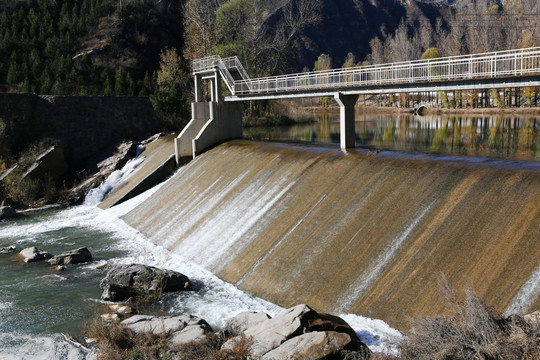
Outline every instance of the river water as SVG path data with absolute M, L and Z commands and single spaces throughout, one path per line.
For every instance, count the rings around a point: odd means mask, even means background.
M 84 205 L 67 209 L 45 210 L 23 214 L 17 220 L 0 222 L 0 246 L 14 245 L 19 250 L 33 245 L 54 254 L 84 246 L 88 247 L 94 258 L 90 263 L 68 267 L 62 272 L 55 271 L 44 263 L 24 264 L 14 254 L 0 254 L 0 359 L 92 359 L 96 356 L 65 340 L 64 333 L 79 337 L 86 324 L 105 310 L 106 303 L 100 300 L 99 282 L 105 275 L 104 265 L 139 263 L 180 271 L 190 277 L 195 285 L 195 291 L 170 294 L 148 311 L 160 314 L 191 314 L 204 318 L 216 329 L 221 328 L 227 319 L 242 311 L 264 311 L 273 316 L 283 309 L 261 299 L 253 297 L 222 281 L 201 267 L 187 261 L 181 257 L 151 243 L 142 235 L 118 218 L 149 197 L 160 185 L 125 203 L 108 210 L 101 210 L 94 205 L 103 196 L 95 192 L 86 198 L 90 200 Z M 374 351 L 393 353 L 401 335 L 382 321 L 346 314 L 342 315 Z M 100 188 L 108 190 L 131 172 L 137 162 L 126 165 L 125 171 L 117 172 Z
M 356 114 L 356 146 L 383 150 L 406 151 L 494 158 L 523 161 L 540 160 L 540 116 L 491 115 L 465 116 L 432 115 L 422 116 L 407 114 L 398 115 Z M 340 143 L 339 114 L 325 113 L 317 116 L 318 121 L 311 124 L 302 124 L 290 126 L 256 127 L 244 129 L 244 137 L 252 140 L 293 141 L 332 143 Z

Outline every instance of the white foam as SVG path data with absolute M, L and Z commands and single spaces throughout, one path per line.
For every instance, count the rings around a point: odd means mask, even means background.
M 504 314 L 505 316 L 509 316 L 513 314 L 523 314 L 530 310 L 530 308 L 535 299 L 539 296 L 540 292 L 540 265 L 539 265 L 528 280 L 527 280 L 506 310 Z
M 373 353 L 383 353 L 398 356 L 399 354 L 398 346 L 404 337 L 399 331 L 391 327 L 382 320 L 374 319 L 352 314 L 347 314 L 343 315 L 340 315 L 355 331 L 362 342 L 368 346 Z
M 48 360 L 52 359 L 57 360 L 92 360 L 97 358 L 96 354 L 90 352 L 85 349 L 65 340 L 63 336 L 59 334 L 51 336 L 36 336 L 24 334 L 8 333 L 0 333 L 0 359 L 5 360 Z
M 110 174 L 108 178 L 97 188 L 90 190 L 85 199 L 84 204 L 87 205 L 95 205 L 99 204 L 110 191 L 128 178 L 142 162 L 145 158 L 143 155 L 142 157 L 131 159 L 124 166 L 121 170 L 117 170 Z

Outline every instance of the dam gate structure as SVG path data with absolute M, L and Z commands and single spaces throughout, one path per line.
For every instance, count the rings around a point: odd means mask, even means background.
M 195 87 L 195 98 L 192 104 L 192 119 L 175 141 L 175 151 L 177 163 L 184 157 L 193 157 L 223 141 L 242 137 L 242 115 L 240 103 L 243 101 L 332 96 L 340 107 L 340 145 L 342 149 L 355 147 L 355 120 L 354 107 L 359 95 L 487 89 L 510 87 L 540 87 L 540 47 L 432 59 L 420 60 L 291 74 L 251 79 L 237 57 L 221 59 L 218 55 L 195 60 L 193 64 L 193 72 Z M 210 83 L 210 101 L 204 101 L 202 89 L 205 81 Z M 222 80 L 231 94 L 223 97 L 221 85 Z

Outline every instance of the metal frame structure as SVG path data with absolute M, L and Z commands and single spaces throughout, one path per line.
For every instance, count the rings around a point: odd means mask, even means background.
M 237 57 L 221 59 L 218 55 L 195 60 L 193 64 L 194 75 L 215 71 L 219 71 L 232 95 L 225 99 L 231 101 L 286 97 L 331 95 L 339 91 L 347 94 L 376 93 L 415 89 L 424 91 L 441 89 L 443 83 L 462 81 L 465 85 L 452 85 L 457 88 L 473 88 L 495 86 L 499 83 L 489 79 L 512 79 L 506 83 L 512 86 L 540 86 L 540 47 L 422 60 L 310 72 L 250 79 Z M 233 68 L 240 74 L 241 80 L 234 80 L 230 72 Z M 523 76 L 528 81 L 520 81 Z

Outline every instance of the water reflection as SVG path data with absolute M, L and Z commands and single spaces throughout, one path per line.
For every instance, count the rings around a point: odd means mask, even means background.
M 410 151 L 501 158 L 517 160 L 540 160 L 540 144 L 540 116 L 455 116 L 433 115 L 429 116 L 399 115 L 357 115 L 356 130 L 356 146 L 389 150 Z M 254 140 L 292 141 L 339 143 L 339 115 L 325 113 L 320 115 L 318 123 L 297 125 L 285 127 L 260 127 L 244 129 L 244 138 Z

